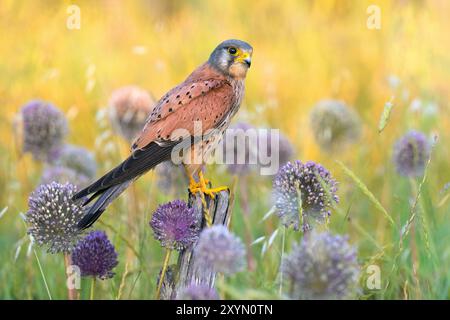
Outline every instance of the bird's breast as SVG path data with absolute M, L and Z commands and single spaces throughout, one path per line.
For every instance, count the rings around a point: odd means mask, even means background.
M 232 82 L 232 86 L 234 94 L 233 105 L 231 108 L 231 117 L 234 116 L 239 109 L 243 99 L 245 91 L 245 85 L 244 80 L 233 80 Z

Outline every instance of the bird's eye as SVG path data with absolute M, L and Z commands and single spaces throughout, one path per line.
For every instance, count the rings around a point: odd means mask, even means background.
M 237 49 L 234 47 L 230 47 L 229 46 L 228 51 L 231 55 L 236 55 L 237 53 Z

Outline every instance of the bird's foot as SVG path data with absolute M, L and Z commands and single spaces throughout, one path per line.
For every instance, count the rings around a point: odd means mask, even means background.
M 213 219 L 210 214 L 207 202 L 206 201 L 205 194 L 212 198 L 214 198 L 216 194 L 220 192 L 228 189 L 228 187 L 222 187 L 212 188 L 208 187 L 210 181 L 204 178 L 201 171 L 199 174 L 199 182 L 196 182 L 192 176 L 189 176 L 190 183 L 189 184 L 189 191 L 193 194 L 199 193 L 202 202 L 204 218 L 208 227 L 212 226 L 213 222 Z
M 222 191 L 228 190 L 228 186 L 227 188 L 226 186 L 213 188 L 208 187 L 210 181 L 209 180 L 204 178 L 202 172 L 200 172 L 199 175 L 199 182 L 196 182 L 194 179 L 190 179 L 190 182 L 189 189 L 191 193 L 202 193 L 214 198 L 216 194 Z
M 201 187 L 191 190 L 191 192 L 195 193 L 200 192 L 205 194 L 212 198 L 214 198 L 216 194 L 222 192 L 220 191 L 224 191 L 228 190 L 228 187 L 224 186 L 220 186 L 222 187 L 211 188 L 205 187 Z
M 197 182 L 191 177 L 188 179 L 190 180 L 189 185 L 189 191 L 192 193 L 201 192 L 198 190 L 202 189 L 202 183 L 201 181 Z M 205 185 L 209 184 L 209 180 L 205 179 L 204 185 L 205 183 Z

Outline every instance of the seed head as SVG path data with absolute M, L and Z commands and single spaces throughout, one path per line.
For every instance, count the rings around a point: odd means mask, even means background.
M 68 132 L 68 128 L 67 121 L 63 113 L 52 104 L 38 100 L 33 100 L 22 107 L 20 115 L 20 127 L 23 140 L 22 152 L 30 152 L 36 160 L 47 161 L 50 152 L 61 145 Z
M 339 147 L 357 140 L 360 134 L 360 120 L 357 114 L 345 104 L 343 102 L 334 100 L 322 100 L 312 109 L 310 116 L 310 123 L 315 139 L 321 148 L 327 151 L 332 151 Z
M 150 223 L 150 225 L 153 230 L 155 238 L 160 241 L 162 246 L 171 249 L 175 249 L 180 251 L 193 245 L 198 238 L 199 232 L 199 219 L 195 214 L 193 208 L 189 208 L 185 202 L 180 200 L 175 200 L 160 206 L 157 209 L 153 214 Z
M 194 256 L 197 270 L 211 270 L 214 272 L 221 272 L 230 275 L 242 270 L 245 266 L 245 248 L 240 238 L 234 235 L 223 225 L 215 225 L 202 231 L 199 239 L 194 249 Z
M 56 149 L 51 152 L 51 161 L 53 165 L 63 167 L 69 168 L 73 170 L 78 174 L 87 177 L 88 179 L 92 179 L 95 177 L 97 165 L 94 156 L 91 152 L 84 148 L 72 145 L 65 145 Z
M 360 268 L 357 261 L 357 252 L 356 248 L 350 245 L 346 236 L 332 235 L 327 232 L 321 233 L 317 233 L 314 231 L 305 236 L 300 244 L 296 244 L 293 248 L 291 253 L 284 258 L 281 269 L 290 292 L 289 293 L 290 297 L 294 299 L 346 299 L 354 297 L 357 291 Z
M 81 231 L 77 228 L 77 224 L 84 215 L 84 210 L 79 204 L 72 201 L 72 198 L 76 192 L 76 186 L 69 183 L 63 184 L 53 182 L 49 184 L 40 185 L 31 195 L 28 202 L 29 208 L 26 214 L 26 221 L 29 226 L 28 232 L 38 245 L 44 245 L 48 247 L 48 251 L 52 253 L 63 252 L 69 252 L 73 249 L 74 245 L 80 237 Z
M 397 141 L 394 146 L 394 162 L 398 173 L 403 176 L 409 176 L 414 177 L 423 175 L 426 163 L 430 155 L 430 145 L 426 137 L 423 133 L 417 131 L 411 130 L 398 140 Z
M 337 183 L 332 177 L 328 170 L 321 165 L 310 161 L 303 163 L 298 160 L 294 162 L 289 162 L 281 168 L 275 177 L 273 184 L 273 195 L 278 216 L 281 218 L 283 224 L 288 227 L 293 223 L 295 231 L 299 229 L 300 221 L 300 217 L 302 220 L 302 227 L 303 231 L 307 230 L 311 228 L 311 219 L 321 223 L 331 214 L 331 209 L 334 203 L 338 202 L 337 189 Z
M 127 140 L 131 142 L 143 128 L 147 118 L 151 112 L 155 104 L 155 100 L 153 98 L 147 91 L 135 86 L 125 86 L 114 91 L 111 96 L 109 103 L 109 113 L 111 122 L 115 131 Z

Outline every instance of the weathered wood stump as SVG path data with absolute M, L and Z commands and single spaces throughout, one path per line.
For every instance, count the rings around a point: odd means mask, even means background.
M 183 250 L 179 254 L 177 264 L 169 266 L 161 290 L 161 300 L 175 299 L 178 292 L 184 287 L 194 283 L 203 283 L 213 288 L 216 274 L 205 270 L 196 270 L 195 265 L 195 258 L 193 255 L 193 248 Z M 210 214 L 213 224 L 217 224 L 228 225 L 231 214 L 230 195 L 229 191 L 222 191 L 216 195 L 214 200 L 207 196 L 205 198 L 209 214 Z M 201 229 L 206 228 L 207 224 L 204 214 L 204 208 L 202 204 L 202 199 L 200 194 L 190 194 L 188 203 L 190 207 L 194 208 L 194 212 L 198 217 L 199 225 Z

